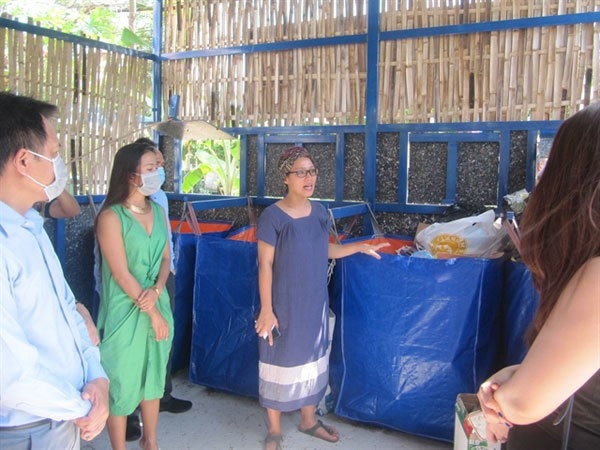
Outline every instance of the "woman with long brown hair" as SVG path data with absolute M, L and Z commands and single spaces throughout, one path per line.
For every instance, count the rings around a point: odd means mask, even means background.
M 534 284 L 540 295 L 540 306 L 531 329 L 532 345 L 522 364 L 503 368 L 481 385 L 478 395 L 488 423 L 488 440 L 508 441 L 507 449 L 547 450 L 560 449 L 563 440 L 568 440 L 569 450 L 600 448 L 600 103 L 579 111 L 562 124 L 554 140 L 544 172 L 523 214 L 521 251 L 523 259 L 531 271 Z M 574 400 L 568 437 L 563 435 L 563 424 L 557 425 L 572 395 Z
M 143 434 L 139 445 L 146 450 L 158 450 L 156 433 L 160 399 L 164 394 L 165 375 L 173 332 L 173 320 L 169 298 L 165 285 L 170 269 L 170 256 L 165 215 L 161 207 L 148 198 L 160 188 L 162 181 L 157 170 L 155 147 L 146 143 L 134 143 L 122 147 L 115 155 L 108 192 L 102 209 L 97 217 L 96 230 L 102 257 L 102 287 L 98 323 L 98 328 L 101 336 L 100 351 L 103 365 L 110 379 L 108 432 L 113 449 L 126 450 L 126 418 L 140 404 L 143 421 Z

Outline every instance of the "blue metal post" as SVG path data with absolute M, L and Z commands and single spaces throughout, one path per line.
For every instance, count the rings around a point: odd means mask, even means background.
M 248 195 L 248 139 L 247 135 L 241 135 L 240 138 L 240 196 L 244 196 L 244 197 Z
M 257 171 L 256 175 L 257 191 L 257 197 L 265 197 L 266 170 L 266 151 L 265 136 L 260 134 L 257 138 Z
M 345 173 L 345 134 L 340 132 L 337 136 L 336 145 L 336 160 L 335 191 L 334 198 L 336 203 L 342 202 L 344 197 Z
M 173 163 L 174 171 L 173 175 L 174 187 L 174 192 L 181 192 L 181 184 L 182 162 L 182 140 L 173 137 L 174 155 L 174 165 Z M 180 99 L 180 95 L 172 95 L 169 101 L 169 109 L 168 116 L 176 120 L 178 113 Z
M 409 153 L 410 149 L 409 142 L 409 131 L 399 131 L 399 156 L 398 191 L 398 202 L 403 205 L 406 205 L 408 201 L 408 182 L 409 160 Z
M 498 191 L 497 206 L 499 209 L 502 205 L 503 198 L 508 192 L 508 187 L 510 163 L 510 157 L 511 153 L 510 144 L 510 130 L 504 127 L 501 132 L 500 141 L 500 157 L 498 179 Z
M 527 142 L 526 165 L 526 191 L 531 192 L 535 186 L 536 170 L 537 143 L 538 133 L 530 130 L 528 130 L 527 135 Z
M 365 201 L 369 202 L 371 205 L 375 205 L 376 187 L 376 170 L 378 118 L 378 96 L 379 74 L 378 61 L 379 63 L 379 39 L 380 29 L 379 0 L 368 0 L 367 56 L 366 100 L 365 98 L 366 110 L 365 145 L 364 174 L 364 191 Z
M 456 197 L 458 172 L 458 141 L 449 141 L 447 149 L 447 162 L 446 185 L 446 194 L 443 203 L 448 204 L 452 204 L 456 203 Z
M 162 119 L 162 92 L 161 69 L 162 63 L 161 59 L 162 49 L 162 0 L 155 0 L 153 14 L 154 25 L 153 30 L 152 43 L 153 53 L 156 57 L 153 63 L 153 71 L 152 75 L 153 79 L 153 122 L 160 122 Z

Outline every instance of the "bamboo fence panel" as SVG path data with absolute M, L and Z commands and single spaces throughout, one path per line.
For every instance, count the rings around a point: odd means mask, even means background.
M 169 53 L 189 50 L 208 49 L 262 43 L 366 33 L 366 2 L 351 0 L 220 0 L 213 1 L 199 0 L 165 0 L 163 4 L 164 28 L 164 52 Z
M 561 119 L 591 101 L 597 101 L 600 84 L 598 35 L 600 26 L 596 23 L 501 31 L 409 39 L 396 42 L 397 48 L 394 53 L 389 42 L 381 42 L 380 50 L 379 121 L 383 123 L 405 122 L 494 120 Z M 384 0 L 381 23 L 382 30 L 410 29 L 548 15 L 565 14 L 598 10 L 598 5 L 593 0 L 571 1 L 516 0 L 512 2 L 486 1 L 465 1 L 452 7 L 445 1 L 409 3 L 391 0 Z M 395 82 L 392 91 L 388 86 L 393 78 Z
M 180 108 L 180 118 L 187 120 L 199 119 L 226 126 L 267 126 L 329 124 L 353 124 L 362 122 L 365 112 L 364 102 L 366 77 L 366 58 L 363 45 L 321 47 L 275 52 L 268 52 L 245 55 L 229 55 L 185 60 L 196 69 L 190 71 L 182 59 L 163 62 L 163 89 L 166 97 L 171 92 L 182 93 Z M 185 81 L 181 78 L 182 72 L 186 74 Z
M 378 110 L 380 123 L 483 121 L 540 119 L 560 119 L 590 101 L 597 101 L 600 82 L 598 62 L 598 24 L 573 25 L 417 38 L 380 42 Z M 325 47 L 192 59 L 189 68 L 178 62 L 165 62 L 163 73 L 165 103 L 172 92 L 181 94 L 182 118 L 211 120 L 217 126 L 289 126 L 309 124 L 340 124 L 365 123 L 366 50 L 364 45 Z M 317 38 L 366 33 L 367 15 L 366 2 L 349 0 L 254 0 L 190 1 L 183 7 L 179 0 L 165 0 L 165 52 Z M 466 0 L 459 2 L 440 0 L 381 0 L 381 31 L 413 29 L 592 11 L 597 10 L 596 0 Z
M 599 100 L 600 77 L 599 56 L 599 24 L 577 24 L 579 25 L 547 27 L 540 29 L 514 30 L 451 36 L 440 36 L 381 43 L 379 120 L 383 123 L 426 122 L 486 121 L 563 119 L 584 104 L 584 83 L 588 92 L 586 102 Z
M 58 106 L 57 129 L 62 155 L 69 168 L 74 194 L 105 194 L 112 161 L 112 156 L 118 148 L 143 134 L 142 119 L 148 114 L 146 97 L 150 91 L 150 62 L 142 59 L 88 47 L 30 33 L 0 27 L 0 89 L 32 96 Z

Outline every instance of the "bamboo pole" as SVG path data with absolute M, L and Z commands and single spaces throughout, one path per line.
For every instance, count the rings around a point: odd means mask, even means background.
M 0 28 L 0 67 L 8 67 L 6 50 L 7 48 L 7 28 Z M 0 73 L 0 90 L 5 91 L 9 85 L 4 69 Z

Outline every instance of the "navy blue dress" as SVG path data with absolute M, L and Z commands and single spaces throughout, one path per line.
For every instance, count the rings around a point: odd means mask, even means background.
M 273 311 L 278 319 L 281 336 L 274 339 L 273 347 L 268 345 L 268 340 L 259 339 L 259 398 L 261 406 L 281 411 L 293 411 L 305 406 L 316 405 L 324 395 L 328 382 L 328 300 L 327 279 L 328 257 L 328 236 L 331 225 L 328 213 L 320 203 L 312 202 L 310 216 L 294 219 L 274 204 L 263 210 L 258 222 L 257 238 L 275 247 L 273 267 L 272 295 Z

